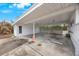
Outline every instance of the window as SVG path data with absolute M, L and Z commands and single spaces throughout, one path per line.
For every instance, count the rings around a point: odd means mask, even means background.
M 22 33 L 22 26 L 19 26 L 19 33 Z

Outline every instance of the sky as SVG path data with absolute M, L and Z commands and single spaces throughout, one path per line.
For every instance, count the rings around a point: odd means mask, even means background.
M 15 21 L 22 15 L 26 12 L 27 12 L 27 10 L 34 4 L 32 3 L 25 4 L 17 3 L 0 3 L 0 21 L 5 21 L 3 20 L 10 22 L 11 21 Z

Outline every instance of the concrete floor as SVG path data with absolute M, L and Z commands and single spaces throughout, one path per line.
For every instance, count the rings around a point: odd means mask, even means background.
M 56 55 L 60 56 L 58 55 L 64 56 L 62 55 L 66 56 L 65 55 L 69 56 L 73 56 L 74 54 L 74 48 L 72 44 L 71 40 L 66 39 L 64 42 L 59 42 L 59 39 L 57 42 L 53 37 L 52 39 L 48 39 L 48 40 L 42 37 L 37 37 L 37 40 L 40 40 L 41 43 L 43 44 L 43 43 L 50 48 L 51 49 L 49 49 L 52 54 L 52 55 Z
M 47 55 L 54 55 L 58 56 L 61 55 L 61 56 L 63 55 L 66 56 L 64 55 L 71 56 L 75 55 L 75 52 L 73 44 L 71 40 L 71 39 L 64 37 L 61 36 L 58 40 L 58 38 L 51 38 L 48 36 L 44 34 L 43 35 L 41 34 L 36 34 L 36 41 L 39 41 L 42 45 L 43 43 L 45 47 L 46 45 L 46 49 L 50 51 Z M 30 36 L 32 35 L 28 36 L 28 37 L 32 37 Z
M 24 38 L 24 40 L 14 40 L 12 39 L 16 39 L 14 38 L 11 39 L 10 37 L 11 40 L 7 42 L 0 45 L 0 55 L 5 56 L 73 56 L 74 54 L 74 48 L 72 43 L 70 39 L 64 38 L 65 39 L 60 39 L 50 38 L 50 39 L 46 36 L 41 35 L 37 35 L 36 38 L 36 42 L 31 44 L 30 44 L 27 42 L 26 41 L 27 37 L 26 36 L 22 38 Z M 38 46 L 38 44 L 42 44 L 42 46 Z M 18 37 L 17 39 L 19 39 Z M 32 40 L 31 38 L 30 40 Z M 2 42 L 1 40 L 0 42 Z
M 50 43 L 50 41 L 46 41 L 48 40 L 44 41 L 39 38 L 40 39 L 36 39 L 38 40 L 34 43 L 30 44 L 26 43 L 19 47 L 7 53 L 3 54 L 5 56 L 73 56 L 74 54 L 74 53 L 72 49 L 69 48 L 71 47 L 66 47 L 62 45 L 54 44 L 56 43 Z M 42 46 L 38 46 L 39 43 L 43 45 Z

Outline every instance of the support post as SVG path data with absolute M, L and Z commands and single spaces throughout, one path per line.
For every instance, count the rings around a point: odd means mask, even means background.
M 36 39 L 35 34 L 35 23 L 33 23 L 33 35 L 32 40 L 34 43 Z

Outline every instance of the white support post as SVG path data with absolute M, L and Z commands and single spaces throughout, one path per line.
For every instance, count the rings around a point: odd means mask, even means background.
M 35 23 L 33 23 L 33 34 L 32 41 L 34 41 L 35 43 L 35 38 L 36 40 L 35 35 Z

